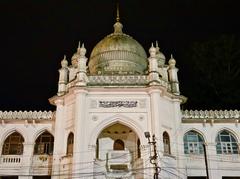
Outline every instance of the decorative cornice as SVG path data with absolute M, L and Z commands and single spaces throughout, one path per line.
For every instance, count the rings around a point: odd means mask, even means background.
M 0 119 L 5 120 L 52 120 L 54 117 L 54 112 L 50 111 L 0 111 Z
M 111 86 L 115 85 L 126 86 L 147 86 L 149 82 L 148 77 L 147 75 L 111 75 L 113 76 L 108 75 L 104 75 L 100 76 L 96 75 L 97 76 L 88 76 L 89 80 L 88 86 Z M 170 85 L 167 81 L 160 79 L 159 81 L 159 85 L 165 87 L 169 90 L 171 89 Z
M 185 110 L 183 111 L 182 112 L 182 117 L 183 121 L 185 119 L 240 119 L 240 111 L 238 110 L 203 110 Z

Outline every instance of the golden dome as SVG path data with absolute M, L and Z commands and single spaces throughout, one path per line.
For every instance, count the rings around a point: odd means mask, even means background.
M 114 24 L 114 33 L 107 36 L 98 43 L 94 48 L 90 56 L 89 64 L 89 68 L 90 74 L 144 74 L 147 69 L 148 62 L 147 61 L 147 56 L 145 51 L 141 45 L 134 39 L 128 35 L 122 32 L 122 25 L 119 21 Z

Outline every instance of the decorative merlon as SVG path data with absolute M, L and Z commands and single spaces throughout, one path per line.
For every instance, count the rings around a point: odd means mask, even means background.
M 238 110 L 203 110 L 185 110 L 183 111 L 182 112 L 182 119 L 240 119 L 240 111 Z
M 54 112 L 50 111 L 0 111 L 0 120 L 52 120 L 54 115 Z

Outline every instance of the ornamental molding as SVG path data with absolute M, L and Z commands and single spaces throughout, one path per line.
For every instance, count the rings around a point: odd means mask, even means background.
M 113 76 L 104 75 L 100 76 L 101 75 L 97 76 L 87 76 L 89 77 L 89 81 L 88 85 L 123 85 L 132 85 L 130 86 L 139 85 L 147 85 L 148 83 L 148 81 L 147 76 L 143 75 L 111 75 Z
M 240 119 L 240 111 L 238 110 L 186 110 L 182 111 L 182 119 Z
M 52 120 L 54 117 L 55 112 L 49 111 L 0 111 L 0 119 L 5 120 L 30 120 L 28 119 L 35 120 Z
M 91 109 L 104 108 L 146 108 L 146 99 L 134 100 L 129 100 L 125 99 L 127 100 L 91 100 L 90 103 L 90 107 Z

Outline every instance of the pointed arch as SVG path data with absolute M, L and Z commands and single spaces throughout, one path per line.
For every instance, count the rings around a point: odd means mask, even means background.
M 144 135 L 144 131 L 139 125 L 136 121 L 126 116 L 122 115 L 115 115 L 105 120 L 104 120 L 98 125 L 93 129 L 93 133 L 91 135 L 89 142 L 92 142 L 88 144 L 91 145 L 96 145 L 95 141 L 96 143 L 97 138 L 103 129 L 107 128 L 108 127 L 117 123 L 124 125 L 132 129 L 138 136 L 141 142 L 142 141 L 146 141 Z M 147 143 L 146 144 L 147 146 Z
M 73 132 L 70 132 L 67 139 L 67 155 L 73 155 L 73 148 L 74 140 L 74 136 Z
M 3 142 L 1 143 L 0 144 L 3 144 L 4 140 L 5 141 L 7 137 L 11 135 L 12 133 L 17 132 L 23 136 L 24 140 L 24 142 L 27 142 L 28 141 L 28 137 L 25 131 L 17 128 L 12 128 L 4 132 L 3 133 L 1 137 L 1 138 L 0 142 Z
M 195 130 L 189 130 L 189 131 L 185 133 L 183 138 L 184 142 L 184 153 L 187 154 L 203 154 L 203 143 L 205 143 L 203 136 L 201 134 Z
M 13 132 L 9 135 L 8 136 L 4 141 L 4 143 L 2 149 L 2 154 L 5 155 L 21 155 L 23 154 L 23 150 L 24 146 L 23 148 L 24 139 L 23 137 L 19 132 L 15 131 L 16 132 Z
M 188 129 L 184 132 L 184 136 L 187 132 L 192 131 L 194 131 L 200 134 L 203 139 L 203 141 L 208 141 L 204 133 L 200 130 L 196 128 L 193 127 Z
M 237 154 L 239 153 L 239 149 L 237 137 L 229 130 L 227 129 L 223 129 L 218 132 L 215 140 L 216 142 L 216 150 L 217 154 Z
M 43 128 L 42 128 L 33 134 L 35 135 L 32 136 L 32 140 L 35 142 L 38 137 L 45 132 L 47 132 L 51 134 L 53 136 L 54 136 L 50 129 L 51 128 L 45 127 Z
M 235 136 L 237 141 L 240 141 L 240 139 L 239 132 L 232 129 L 233 128 L 224 127 L 222 128 L 221 128 L 217 130 L 217 134 L 222 131 L 224 130 L 228 131 Z M 216 133 L 214 133 L 214 141 L 216 138 Z
M 46 130 L 40 134 L 35 141 L 34 152 L 35 155 L 39 155 L 44 154 L 52 155 L 53 153 L 54 142 L 54 138 L 52 134 Z

